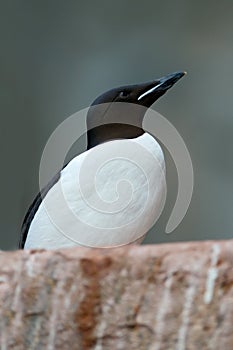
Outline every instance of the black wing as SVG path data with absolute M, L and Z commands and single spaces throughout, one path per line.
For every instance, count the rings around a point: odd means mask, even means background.
M 28 210 L 24 218 L 23 223 L 21 229 L 19 244 L 19 246 L 18 244 L 19 249 L 23 249 L 26 241 L 28 232 L 32 221 L 43 199 L 51 188 L 59 181 L 60 177 L 60 170 L 38 194 L 35 198 Z

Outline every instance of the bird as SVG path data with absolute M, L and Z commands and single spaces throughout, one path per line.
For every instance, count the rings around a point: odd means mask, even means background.
M 160 145 L 154 136 L 144 131 L 142 125 L 145 114 L 155 101 L 163 95 L 179 80 L 187 73 L 183 71 L 179 71 L 148 82 L 114 88 L 100 95 L 89 107 L 86 118 L 87 132 L 87 150 L 76 156 L 61 169 L 40 192 L 33 201 L 27 212 L 23 221 L 19 242 L 19 249 L 57 249 L 78 246 L 97 248 L 117 247 L 141 242 L 161 213 L 166 198 L 166 171 L 164 155 Z

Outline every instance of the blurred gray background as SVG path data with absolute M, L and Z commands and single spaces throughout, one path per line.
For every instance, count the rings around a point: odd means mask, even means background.
M 168 176 L 168 196 L 165 210 L 156 225 L 149 233 L 145 243 L 231 238 L 233 233 L 232 207 L 233 201 L 233 164 L 232 160 L 233 102 L 232 88 L 233 74 L 233 1 L 189 0 L 172 1 L 140 0 L 117 1 L 101 0 L 97 2 L 79 1 L 18 1 L 4 0 L 0 4 L 1 65 L 0 78 L 1 122 L 1 203 L 0 249 L 16 249 L 23 216 L 38 190 L 38 168 L 43 147 L 53 130 L 66 118 L 77 111 L 88 106 L 99 94 L 115 86 L 146 81 L 179 70 L 187 70 L 188 75 L 153 106 L 175 126 L 185 141 L 193 161 L 195 180 L 193 198 L 188 212 L 181 224 L 171 235 L 165 235 L 164 229 L 175 200 L 177 188 L 177 177 L 174 165 L 167 152 Z

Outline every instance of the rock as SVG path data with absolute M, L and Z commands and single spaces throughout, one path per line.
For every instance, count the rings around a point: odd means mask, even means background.
M 51 349 L 93 349 L 97 350 L 108 349 L 178 350 L 233 349 L 233 241 L 182 243 L 147 246 L 132 246 L 114 249 L 97 249 L 77 248 L 54 251 L 20 251 L 0 253 L 0 306 L 1 310 L 0 327 L 0 350 Z

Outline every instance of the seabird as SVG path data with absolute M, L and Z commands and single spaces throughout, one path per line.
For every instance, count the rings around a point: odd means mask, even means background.
M 185 72 L 175 72 L 164 77 L 146 83 L 118 87 L 108 91 L 98 97 L 89 108 L 86 119 L 87 125 L 87 150 L 74 158 L 41 190 L 29 208 L 22 225 L 19 249 L 34 249 L 38 248 L 53 249 L 76 246 L 97 247 L 112 247 L 125 245 L 131 243 L 140 242 L 159 216 L 164 203 L 166 193 L 165 164 L 163 152 L 159 144 L 153 136 L 143 130 L 142 125 L 144 116 L 148 108 L 180 79 L 184 76 Z M 90 181 L 90 175 L 97 168 L 94 181 Z M 104 164 L 98 164 L 99 159 Z

